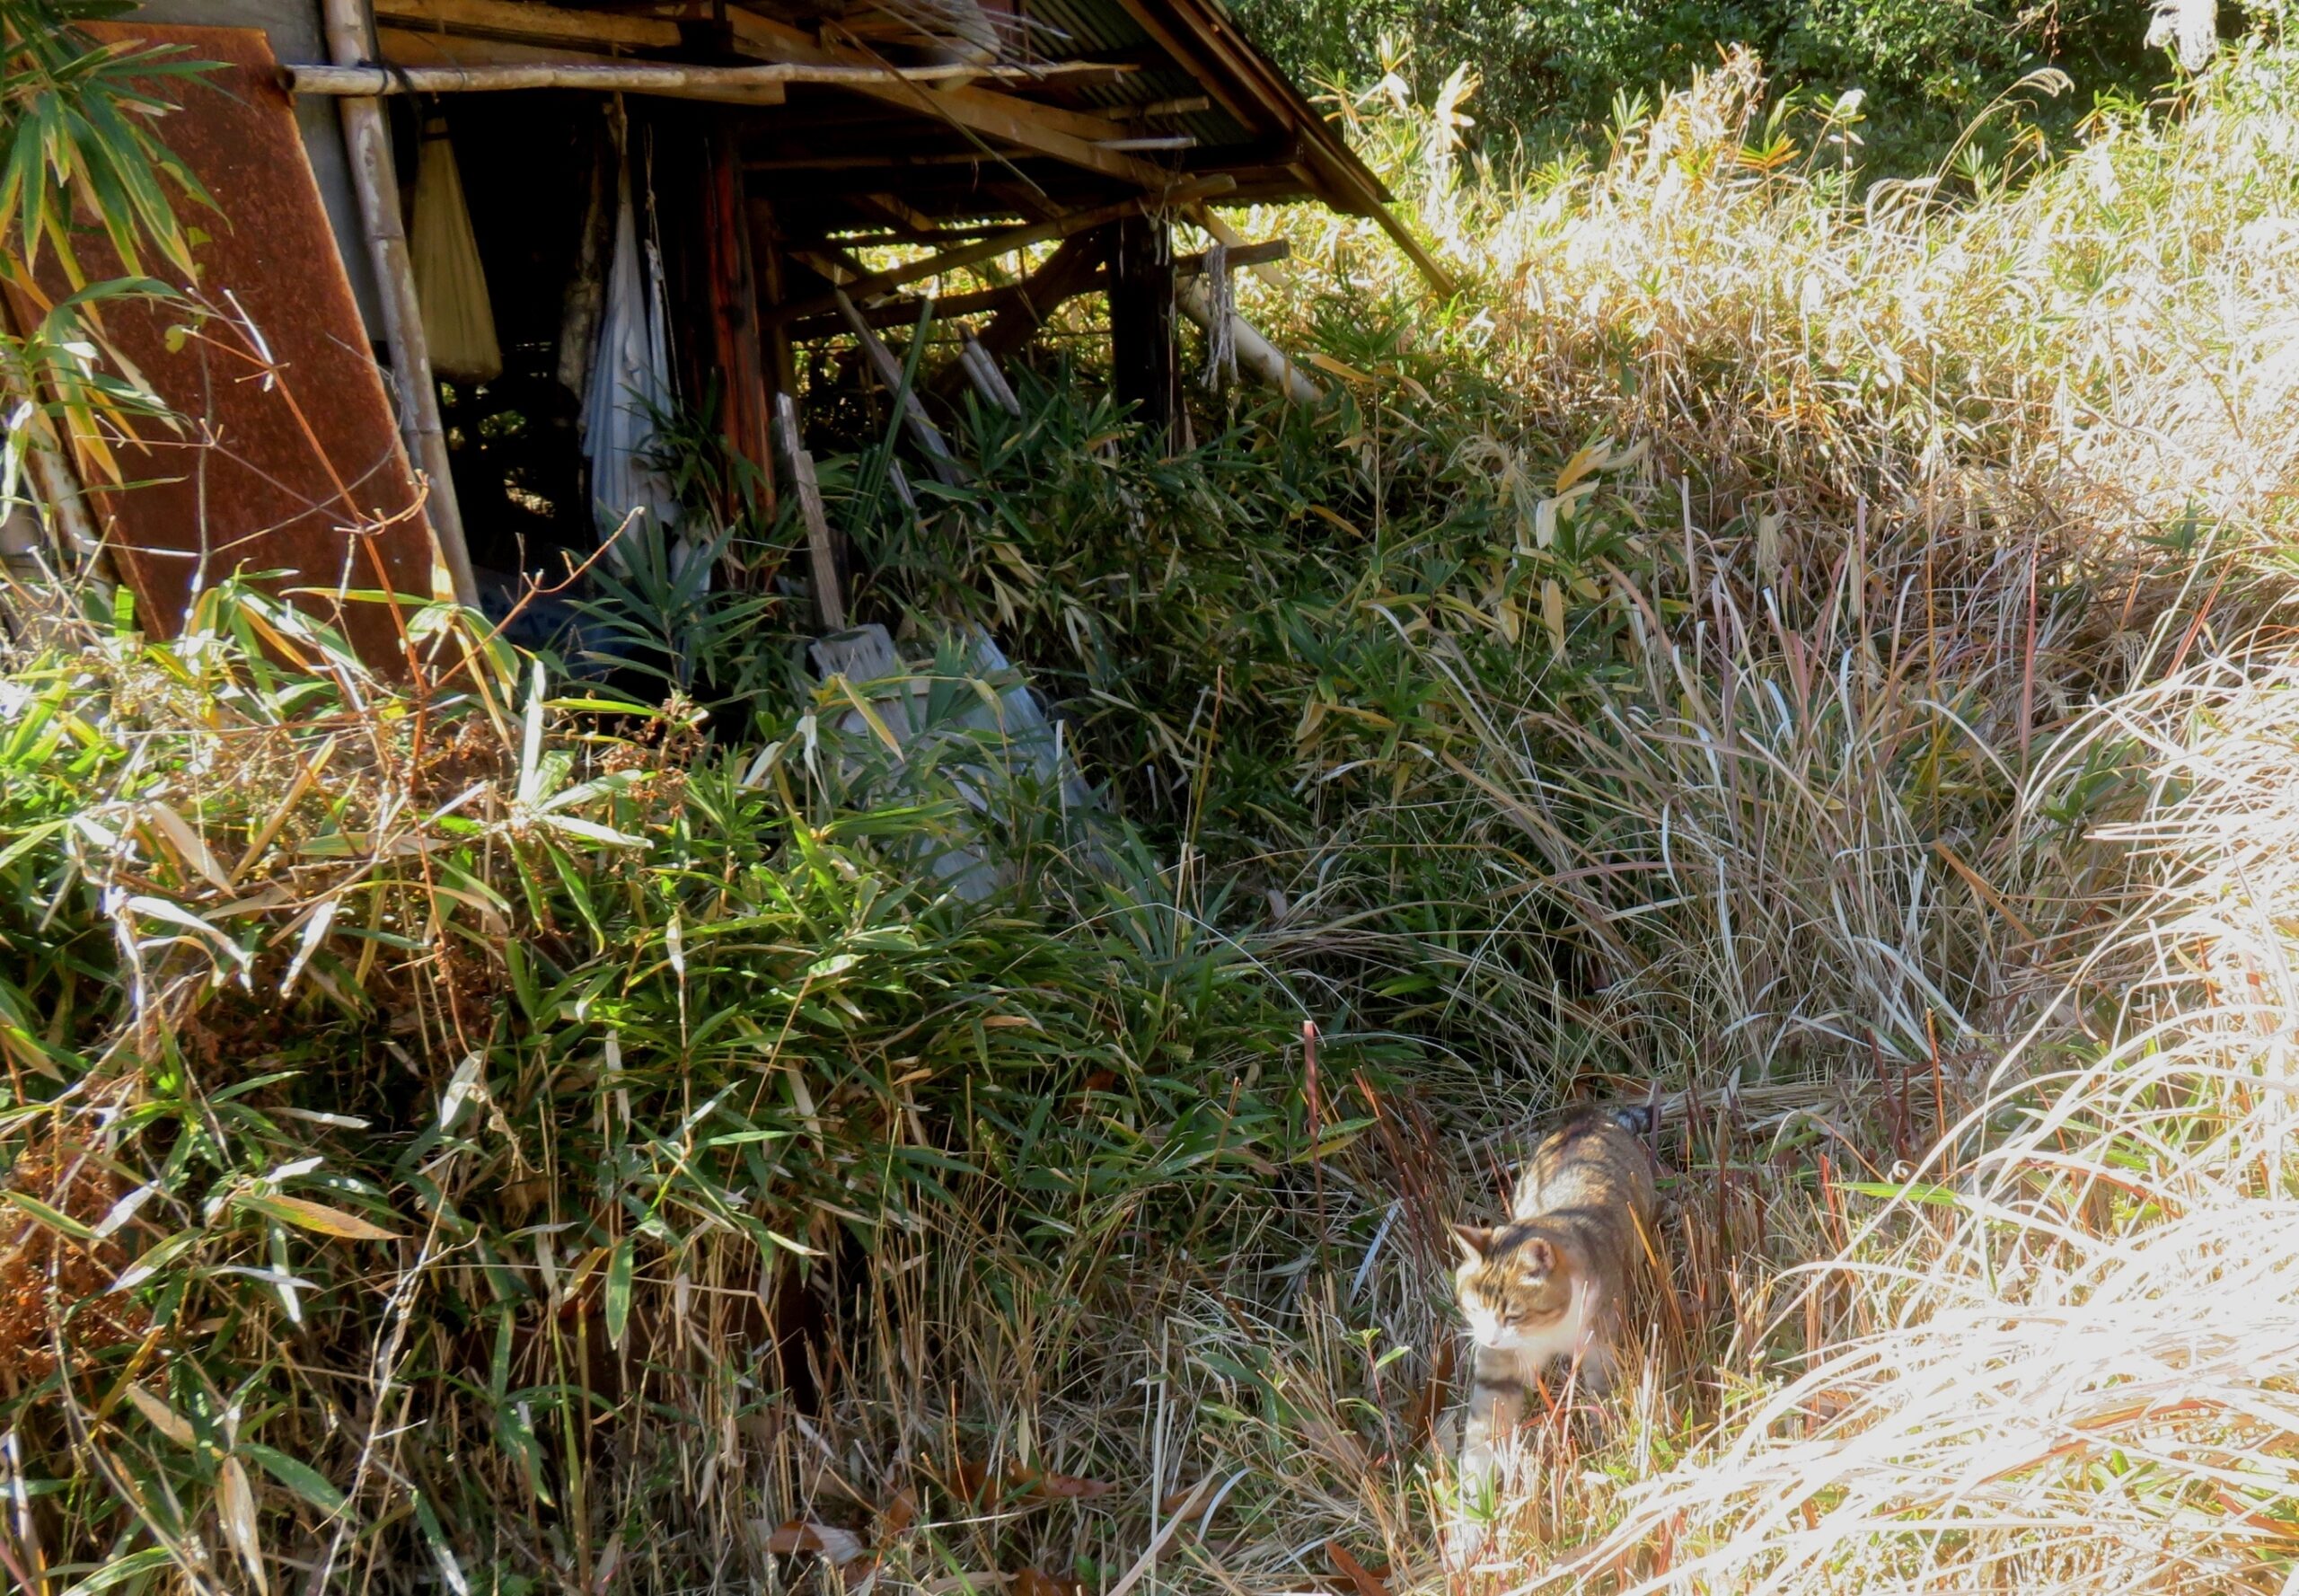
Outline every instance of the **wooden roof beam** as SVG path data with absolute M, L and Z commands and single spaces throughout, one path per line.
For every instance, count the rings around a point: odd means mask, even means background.
M 936 89 L 921 84 L 883 82 L 851 85 L 859 92 L 918 115 L 948 122 L 982 138 L 1000 140 L 1142 189 L 1159 190 L 1173 180 L 1167 169 L 1121 151 L 1105 148 L 1103 140 L 1122 136 L 1122 128 L 1108 120 L 1026 101 L 1017 96 L 965 85 Z M 869 64 L 873 58 L 868 52 L 824 42 L 802 30 L 740 7 L 730 7 L 727 13 L 736 45 L 769 59 L 827 64 Z
M 432 29 L 568 44 L 579 48 L 676 48 L 684 41 L 677 22 L 656 18 L 523 3 L 514 0 L 374 0 L 374 12 L 378 21 Z
M 935 301 L 937 322 L 1004 311 L 1027 295 L 1041 317 L 1053 307 L 1041 302 L 1047 291 L 1041 274 L 1023 282 L 940 297 Z M 912 327 L 919 322 L 920 302 L 917 298 L 894 298 L 856 313 L 874 327 Z M 1282 260 L 1290 254 L 1289 242 L 1280 239 L 1239 247 L 1229 255 L 1231 266 L 1246 266 Z M 839 315 L 820 315 L 790 325 L 789 337 L 799 341 L 837 333 L 845 324 L 842 308 Z M 1054 275 L 1065 280 L 1064 296 L 1097 291 L 1105 283 L 1098 263 L 1089 265 L 1082 275 L 1067 271 Z M 1176 278 L 1186 279 L 1204 275 L 1207 264 L 1204 253 L 1176 256 L 1173 263 Z M 803 260 L 804 251 L 793 251 Z
M 1074 213 L 1056 220 L 1013 229 L 971 244 L 878 272 L 845 286 L 851 298 L 859 303 L 901 286 L 982 262 L 1052 239 L 1067 239 L 1094 228 L 1162 205 L 1179 205 L 1227 191 L 1235 182 L 1226 175 L 1216 175 L 1179 185 L 1160 194 L 1146 194 L 1119 202 Z M 781 326 L 837 308 L 834 295 L 821 295 L 780 306 L 767 320 Z

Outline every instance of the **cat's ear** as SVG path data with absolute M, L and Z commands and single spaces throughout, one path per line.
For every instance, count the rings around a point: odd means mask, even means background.
M 1555 1247 L 1546 1239 L 1535 1238 L 1525 1242 L 1520 1252 L 1525 1273 L 1529 1276 L 1545 1278 L 1555 1271 L 1558 1260 Z
M 1494 1234 L 1493 1230 L 1456 1223 L 1449 1227 L 1463 1254 L 1463 1262 L 1473 1264 L 1484 1262 L 1490 1250 Z

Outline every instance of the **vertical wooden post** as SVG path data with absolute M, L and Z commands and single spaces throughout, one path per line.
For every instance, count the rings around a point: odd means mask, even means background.
M 374 98 L 346 96 L 338 101 L 352 177 L 358 198 L 378 288 L 386 348 L 400 393 L 400 417 L 410 459 L 428 478 L 425 512 L 460 604 L 476 607 L 478 597 L 452 480 L 451 466 L 404 229 L 396 168 L 382 103 Z M 322 0 L 330 54 L 337 66 L 359 65 L 369 58 L 367 15 L 364 0 Z
M 1178 408 L 1178 381 L 1174 315 L 1175 278 L 1169 225 L 1161 217 L 1136 216 L 1112 224 L 1109 228 L 1109 303 L 1112 331 L 1114 385 L 1119 401 L 1133 405 L 1150 442 L 1161 450 L 1171 446 Z
M 771 395 L 763 364 L 755 281 L 737 135 L 730 119 L 714 118 L 709 131 L 709 162 L 703 197 L 706 266 L 714 348 L 721 392 L 720 428 L 729 446 L 762 472 L 765 488 L 763 512 L 771 517 L 775 508 L 775 480 L 771 438 Z
M 815 605 L 820 624 L 828 632 L 845 629 L 846 612 L 832 533 L 823 506 L 811 456 L 803 445 L 793 395 L 784 391 L 774 397 L 773 426 L 806 531 Z
M 766 307 L 780 307 L 786 298 L 781 254 L 772 205 L 763 197 L 753 197 L 748 200 L 752 249 L 760 303 Z M 786 325 L 779 322 L 767 330 L 765 343 L 766 374 L 771 392 L 796 394 L 795 355 Z

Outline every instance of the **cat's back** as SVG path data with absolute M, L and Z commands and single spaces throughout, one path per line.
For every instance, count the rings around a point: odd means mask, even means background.
M 1649 1224 L 1656 1204 L 1653 1160 L 1643 1139 L 1609 1109 L 1587 1109 L 1574 1114 L 1538 1143 L 1520 1178 L 1512 1200 L 1512 1217 L 1520 1220 L 1572 1210 L 1627 1209 Z

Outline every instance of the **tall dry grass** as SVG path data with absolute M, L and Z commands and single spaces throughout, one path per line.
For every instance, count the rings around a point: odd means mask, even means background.
M 1571 1588 L 1592 1566 L 1629 1568 L 1621 1588 L 1641 1590 L 2284 1590 L 2294 1576 L 2299 1454 L 2299 1255 L 2289 1241 L 2295 1212 L 2293 924 L 2299 872 L 2291 798 L 2297 663 L 2279 647 L 2213 662 L 2104 707 L 2070 732 L 2034 797 L 2088 746 L 2126 739 L 2154 772 L 2135 816 L 2093 832 L 2133 865 L 2101 927 L 2083 926 L 2019 1015 L 2022 1025 L 1950 1134 L 1893 1183 L 1863 1187 L 1852 1235 L 1781 1286 L 1829 1301 L 1837 1332 L 1765 1387 L 1747 1390 L 1691 1460 L 1620 1493 L 1621 1520 L 1593 1546 L 1537 1570 L 1534 1588 Z
M 1852 192 L 1830 167 L 1826 119 L 1806 159 L 1760 120 L 1753 64 L 1737 59 L 1626 137 L 1608 166 L 1549 172 L 1507 191 L 1435 163 L 1429 226 L 1493 295 L 1449 332 L 1458 356 L 1510 374 L 1537 431 L 1640 442 L 1652 564 L 1608 583 L 1636 638 L 1603 717 L 1558 716 L 1537 687 L 1472 677 L 1434 634 L 1425 650 L 1477 727 L 1464 807 L 1427 824 L 1528 851 L 1545 869 L 1527 888 L 1590 948 L 1601 975 L 1575 1018 L 1651 1061 L 1677 1089 L 1678 1354 L 1696 1360 L 1678 1384 L 1663 1363 L 1596 1430 L 1551 1421 L 1527 1438 L 1518 1502 L 1477 1576 L 1519 1590 L 2289 1590 L 2299 1568 L 2291 1120 L 2293 650 L 2280 626 L 2299 442 L 2299 160 L 2286 48 L 2259 43 L 2162 104 L 2101 112 L 2085 149 L 2059 166 Z M 1491 457 L 1523 484 L 1527 545 L 1571 495 L 1532 481 L 1521 439 L 1494 437 Z M 1347 229 L 1324 224 L 1304 253 L 1405 293 Z M 1422 125 L 1369 111 L 1395 163 L 1443 143 L 1443 107 Z M 1399 1582 L 1440 1577 L 1419 1523 L 1397 1551 Z
M 1440 601 L 1374 595 L 1467 736 L 1425 753 L 1451 786 L 1416 784 L 1369 861 L 1362 816 L 1338 820 L 1256 948 L 1318 993 L 1337 963 L 1433 984 L 1493 1030 L 1485 1057 L 1423 1061 L 1396 1090 L 1345 1073 L 1322 1081 L 1327 1112 L 1352 1127 L 1312 1167 L 1205 1204 L 1179 1235 L 1132 1221 L 1055 1258 L 1025 1257 L 993 1221 L 938 1229 L 864 1288 L 886 1334 L 848 1355 L 788 1512 L 852 1537 L 846 1576 L 959 1588 L 1394 1592 L 1442 1588 L 1454 1327 L 1444 1296 L 1442 1220 L 1492 1206 L 1528 1119 L 1563 1091 L 1666 1092 L 1671 1276 L 1641 1380 L 1600 1408 L 1563 1391 L 1526 1435 L 1494 1543 L 1467 1578 L 1488 1589 L 2276 1589 L 2290 1569 L 2289 1149 L 2281 1140 L 2286 930 L 2259 898 L 2291 850 L 2244 788 L 2290 783 L 2274 724 L 2293 668 L 2277 636 L 2299 402 L 2287 238 L 2299 221 L 2299 152 L 2280 108 L 2295 63 L 2259 45 L 2164 106 L 2106 112 L 2066 163 L 1854 193 L 1837 163 L 1844 125 L 1768 126 L 1745 60 L 1666 103 L 1603 165 L 1498 182 L 1448 149 L 1457 106 L 1360 105 L 1356 131 L 1414 189 L 1423 225 L 1475 287 L 1437 315 L 1368 227 L 1306 213 L 1254 218 L 1295 240 L 1290 283 L 1244 291 L 1252 313 L 1322 348 L 1356 427 L 1343 440 L 1376 497 L 1402 461 L 1447 436 L 1413 408 L 1475 389 L 1483 427 L 1449 463 L 1493 482 L 1516 515 L 1506 560 L 1538 560 L 1598 485 L 1639 507 L 1643 530 L 1621 561 L 1487 622 L 1525 638 L 1521 672 L 1494 674 Z M 1440 945 L 1353 912 L 1405 840 L 1451 858 L 1472 915 Z M 971 1446 L 1017 1483 L 993 1505 L 908 1517 L 905 1480 Z M 1597 713 L 1561 707 L 1546 670 L 1601 622 L 1617 632 Z M 1031 1469 L 1092 1468 L 1089 1497 L 1030 1486 Z M 1557 476 L 1555 441 L 1612 439 Z M 1407 330 L 1366 321 L 1386 295 Z M 1516 1057 L 1556 1067 L 1530 1090 Z

